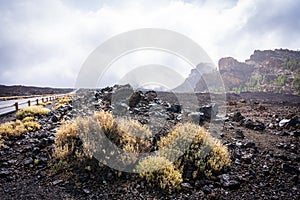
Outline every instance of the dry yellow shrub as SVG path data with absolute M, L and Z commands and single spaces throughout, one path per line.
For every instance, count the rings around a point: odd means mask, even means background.
M 75 140 L 79 138 L 77 131 L 79 130 L 75 121 L 70 121 L 66 123 L 60 126 L 60 127 L 56 133 L 55 136 L 55 149 L 53 153 L 54 157 L 61 159 L 66 159 L 66 157 L 74 152 L 74 148 Z
M 23 123 L 22 121 L 18 120 L 14 121 L 16 122 L 10 121 L 12 122 L 7 122 L 3 124 L 0 125 L 0 135 L 2 135 L 4 137 L 12 136 L 13 137 L 17 137 L 24 133 L 38 130 L 39 128 L 40 130 L 40 126 L 37 122 L 29 121 Z
M 72 100 L 73 96 L 74 95 L 67 95 L 65 96 L 59 97 L 59 98 L 55 100 L 55 104 L 53 108 L 55 110 L 68 103 Z
M 42 127 L 37 123 L 39 122 L 31 121 L 28 121 L 24 122 L 25 129 L 26 128 L 28 131 L 29 132 L 35 131 L 40 129 Z
M 27 107 L 26 107 L 20 110 L 16 113 L 16 118 L 18 119 L 22 119 L 26 117 L 31 117 L 44 115 L 49 113 L 50 111 L 49 109 L 45 108 L 42 106 L 29 106 Z
M 168 136 L 164 137 L 158 142 L 158 146 L 160 151 L 160 155 L 165 157 L 170 160 L 174 161 L 175 166 L 179 168 L 184 172 L 186 168 L 193 168 L 193 178 L 203 175 L 209 176 L 212 172 L 221 170 L 224 166 L 228 166 L 230 163 L 230 156 L 226 147 L 222 145 L 220 141 L 214 138 L 205 131 L 202 127 L 190 123 L 186 123 L 177 125 Z
M 137 166 L 137 171 L 141 177 L 145 178 L 148 183 L 152 186 L 157 186 L 163 190 L 165 192 L 170 193 L 179 189 L 180 189 L 180 184 L 181 184 L 183 180 L 180 171 L 176 170 L 173 164 L 165 158 L 156 156 L 151 156 L 139 162 Z
M 35 120 L 35 118 L 33 117 L 26 117 L 21 120 L 24 122 L 36 121 Z

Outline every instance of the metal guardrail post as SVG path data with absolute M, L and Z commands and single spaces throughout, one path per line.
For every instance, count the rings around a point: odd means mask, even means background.
M 36 101 L 36 105 L 40 104 L 39 103 L 37 98 Z
M 28 101 L 28 105 L 29 107 L 31 103 L 29 99 Z

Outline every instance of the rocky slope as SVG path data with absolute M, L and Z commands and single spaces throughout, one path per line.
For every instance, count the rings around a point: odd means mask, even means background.
M 285 49 L 277 49 L 273 50 L 267 50 L 263 51 L 257 50 L 251 55 L 249 59 L 244 62 L 240 62 L 231 57 L 221 58 L 218 63 L 219 67 L 219 71 L 223 80 L 226 90 L 235 92 L 256 91 L 271 92 L 293 94 L 299 94 L 300 88 L 300 51 L 293 51 Z M 216 72 L 211 72 L 209 73 L 205 73 L 198 77 L 199 80 L 196 84 L 194 91 L 199 92 L 207 91 L 203 77 L 208 78 L 216 76 Z

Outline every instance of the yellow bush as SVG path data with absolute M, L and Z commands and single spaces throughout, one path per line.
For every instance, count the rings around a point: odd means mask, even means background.
M 31 121 L 26 121 L 25 123 L 24 121 L 24 126 L 27 130 L 29 132 L 35 131 L 40 129 L 41 126 L 37 123 L 39 122 Z
M 218 140 L 209 135 L 203 128 L 193 124 L 187 123 L 177 125 L 169 135 L 163 138 L 158 142 L 158 146 L 160 151 L 160 155 L 174 161 L 175 166 L 181 169 L 184 175 L 186 169 L 189 168 L 189 170 L 193 169 L 193 178 L 204 175 L 209 176 L 212 172 L 221 170 L 224 166 L 228 166 L 230 163 L 230 157 L 227 148 Z M 185 152 L 182 151 L 186 148 Z
M 35 121 L 35 117 L 26 117 L 21 120 L 24 122 L 26 122 Z
M 125 132 L 129 135 L 135 138 L 139 138 L 146 139 L 151 137 L 152 135 L 151 131 L 149 130 L 148 126 L 144 125 L 142 125 L 139 121 L 135 120 L 125 119 L 121 118 L 116 120 L 119 128 L 120 129 Z
M 18 119 L 22 119 L 26 117 L 31 117 L 44 115 L 50 112 L 50 110 L 41 106 L 29 106 L 27 107 L 26 107 L 20 110 L 16 113 L 16 118 Z
M 124 119 L 117 119 L 116 122 L 117 122 L 118 130 L 119 134 L 123 137 L 122 138 L 123 149 L 128 152 L 135 153 L 149 152 L 150 151 L 151 143 L 151 138 L 152 134 L 148 127 L 146 125 L 142 125 L 141 123 L 136 120 Z
M 166 159 L 167 158 L 161 157 L 156 157 L 152 156 L 154 157 L 149 157 L 139 162 L 137 166 L 137 172 L 139 172 L 140 176 L 146 179 L 147 182 L 153 187 L 157 186 L 163 190 L 165 192 L 170 193 L 172 192 L 180 189 L 180 184 L 181 184 L 183 180 L 180 171 L 176 170 L 171 162 Z
M 46 101 L 48 102 L 43 102 L 39 103 L 39 105 L 44 107 L 48 105 L 51 105 L 53 103 L 50 101 Z
M 10 136 L 17 137 L 24 133 L 38 130 L 40 127 L 40 125 L 36 122 L 29 121 L 23 123 L 22 121 L 18 120 L 14 121 L 16 122 L 10 121 L 12 122 L 7 122 L 3 124 L 0 125 L 0 135 L 6 137 Z
M 63 124 L 58 130 L 55 135 L 55 147 L 54 154 L 53 152 L 54 157 L 61 159 L 65 159 L 74 152 L 75 148 L 75 141 L 78 140 L 79 137 L 77 132 L 78 130 L 78 128 L 75 121 L 70 121 L 70 122 Z
M 55 110 L 68 103 L 72 100 L 73 96 L 74 95 L 67 95 L 65 96 L 59 97 L 59 98 L 55 100 L 55 104 L 53 108 Z
M 55 143 L 56 148 L 55 149 L 54 156 L 61 159 L 70 156 L 74 158 L 79 156 L 82 158 L 89 158 L 95 154 L 104 156 L 108 158 L 115 156 L 119 151 L 124 150 L 130 153 L 135 153 L 119 158 L 123 161 L 133 163 L 137 161 L 136 154 L 147 151 L 149 153 L 151 144 L 149 140 L 143 140 L 139 138 L 133 138 L 126 132 L 119 127 L 116 121 L 110 112 L 99 111 L 101 112 L 95 112 L 93 116 L 83 118 L 81 117 L 75 119 L 70 122 L 65 124 L 60 127 L 56 134 Z M 108 140 L 118 147 L 115 152 L 105 152 Z M 123 123 L 132 126 L 141 128 L 146 130 L 145 127 L 137 122 L 124 121 Z M 77 146 L 79 140 L 83 143 Z

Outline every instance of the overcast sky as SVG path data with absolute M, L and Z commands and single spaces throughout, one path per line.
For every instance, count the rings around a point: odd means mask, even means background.
M 199 44 L 208 54 L 216 64 L 220 57 L 231 56 L 243 61 L 251 55 L 255 49 L 264 49 L 287 48 L 295 50 L 300 49 L 300 1 L 296 0 L 197 0 L 161 0 L 157 1 L 149 0 L 101 0 L 91 0 L 87 1 L 79 0 L 0 0 L 0 84 L 11 85 L 15 84 L 58 87 L 73 87 L 78 73 L 82 65 L 90 53 L 104 41 L 117 34 L 134 29 L 145 28 L 161 28 L 175 31 L 187 36 Z M 144 65 L 152 64 L 150 59 L 145 59 Z M 155 63 L 159 64 L 160 60 L 156 59 Z

